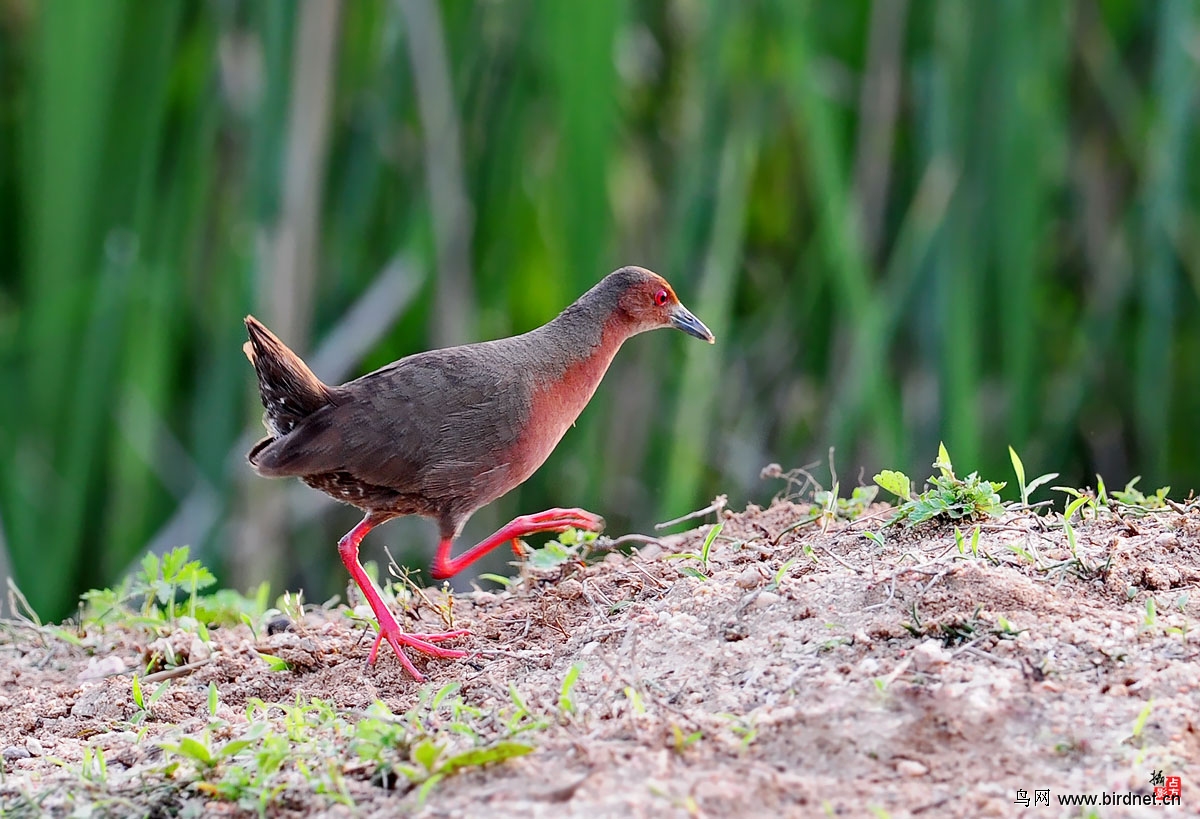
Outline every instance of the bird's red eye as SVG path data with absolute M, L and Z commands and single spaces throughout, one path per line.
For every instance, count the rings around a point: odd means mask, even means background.
M 655 295 L 654 299 L 656 304 L 661 307 L 666 305 L 670 299 L 667 291 L 664 289 L 658 291 Z

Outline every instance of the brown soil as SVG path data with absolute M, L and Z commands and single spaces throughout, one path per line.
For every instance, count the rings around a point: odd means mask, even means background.
M 456 595 L 453 619 L 474 632 L 460 643 L 481 653 L 468 660 L 415 659 L 431 680 L 424 688 L 407 678 L 389 654 L 367 668 L 370 637 L 344 610 L 313 610 L 290 630 L 255 639 L 246 627 L 214 629 L 209 646 L 182 629 L 168 637 L 179 662 L 192 662 L 136 726 L 129 670 L 145 663 L 148 637 L 134 626 L 84 635 L 79 647 L 47 628 L 8 622 L 0 635 L 0 813 L 7 815 L 254 815 L 262 804 L 267 815 L 590 816 L 1027 816 L 1017 793 L 1049 790 L 1050 803 L 1028 816 L 1080 816 L 1081 808 L 1059 807 L 1060 794 L 1152 793 L 1152 774 L 1182 778 L 1182 807 L 1099 807 L 1092 816 L 1200 815 L 1200 543 L 1200 512 L 1180 509 L 1133 518 L 1111 515 L 1076 525 L 1078 562 L 1073 563 L 1060 517 L 1014 513 L 982 525 L 977 554 L 959 552 L 951 525 L 880 528 L 890 510 L 877 505 L 860 521 L 787 528 L 808 517 L 809 507 L 782 502 L 727 514 L 703 581 L 680 570 L 699 562 L 665 558 L 668 552 L 699 551 L 707 527 L 589 565 L 572 563 L 503 591 Z M 346 737 L 376 700 L 401 716 L 453 680 L 463 703 L 477 708 L 475 745 L 505 739 L 515 693 L 542 726 L 514 737 L 535 747 L 530 755 L 457 771 L 426 792 L 354 755 Z M 221 798 L 213 783 L 233 765 L 253 766 L 248 754 L 205 773 L 161 748 L 185 734 L 218 742 L 246 735 L 249 702 L 305 703 L 315 696 L 334 707 L 338 720 L 324 759 L 287 758 L 259 798 Z M 427 630 L 444 628 L 429 601 L 409 597 L 410 625 Z M 576 663 L 581 669 L 570 696 L 574 712 L 559 707 L 563 680 Z M 287 659 L 292 670 L 272 672 L 254 650 Z M 215 716 L 207 709 L 210 682 L 220 695 Z M 331 780 L 342 790 L 336 799 L 314 784 Z M 268 720 L 278 732 L 287 732 L 281 710 Z M 444 707 L 426 723 L 450 724 Z M 883 546 L 863 536 L 867 530 L 883 534 Z

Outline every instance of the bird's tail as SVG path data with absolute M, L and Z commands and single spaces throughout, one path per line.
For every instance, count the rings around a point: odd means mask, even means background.
M 299 423 L 314 412 L 330 403 L 332 397 L 329 387 L 322 383 L 302 360 L 265 326 L 252 316 L 246 316 L 245 323 L 250 339 L 242 348 L 256 371 L 261 399 L 265 410 L 264 422 L 273 436 L 278 437 L 288 434 Z

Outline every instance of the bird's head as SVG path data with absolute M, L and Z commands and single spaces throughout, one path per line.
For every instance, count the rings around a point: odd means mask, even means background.
M 665 327 L 672 327 L 713 344 L 715 339 L 711 331 L 681 303 L 672 287 L 664 278 L 644 268 L 629 266 L 612 273 L 606 280 L 611 280 L 619 287 L 618 306 L 636 332 L 640 332 Z

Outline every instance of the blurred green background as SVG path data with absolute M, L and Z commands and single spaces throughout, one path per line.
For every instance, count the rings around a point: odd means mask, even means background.
M 125 0 L 0 0 L 0 564 L 45 617 L 68 614 L 80 589 L 112 583 L 146 549 L 189 544 L 233 586 L 304 587 L 312 600 L 345 589 L 333 544 L 358 516 L 301 485 L 253 477 L 243 455 L 261 429 L 253 376 L 241 352 L 244 313 L 259 315 L 333 383 L 428 347 L 513 334 L 543 323 L 612 268 L 634 262 L 662 272 L 718 336 L 715 348 L 663 332 L 630 341 L 576 428 L 528 484 L 475 517 L 464 540 L 474 541 L 517 513 L 577 504 L 604 514 L 616 534 L 690 511 L 726 491 L 734 504 L 767 500 L 779 487 L 758 477 L 767 462 L 800 467 L 835 453 L 843 490 L 886 466 L 924 479 L 942 438 L 960 470 L 1010 479 L 1006 444 L 1018 448 L 1031 475 L 1055 469 L 1064 483 L 1172 484 L 1176 498 L 1200 483 L 1199 244 L 1195 130 L 1199 7 L 1195 2 L 885 0 L 846 2 L 356 0 L 348 3 Z M 434 531 L 420 522 L 390 525 L 367 539 L 365 555 L 428 563 Z

